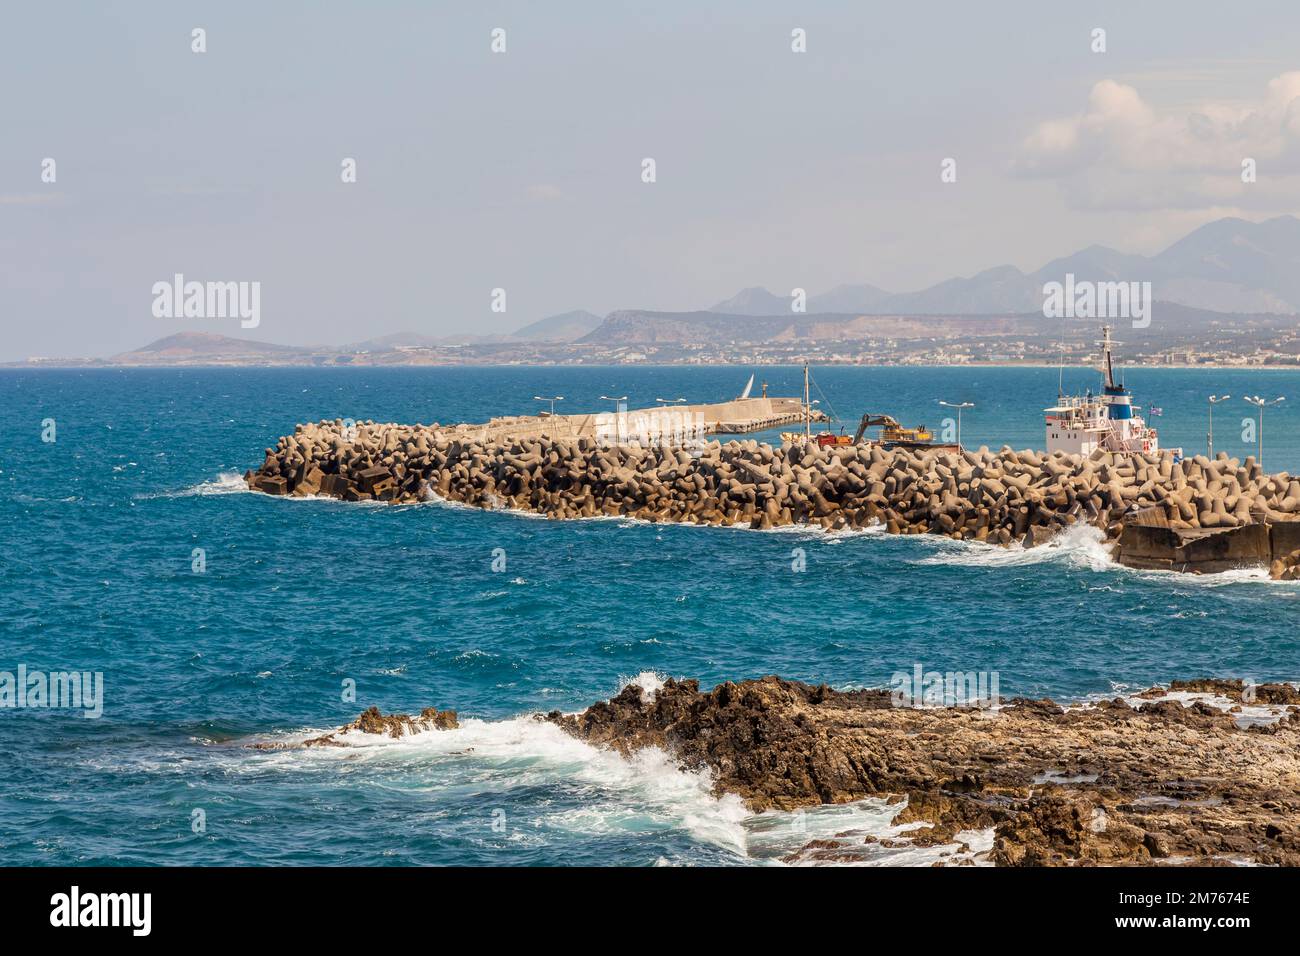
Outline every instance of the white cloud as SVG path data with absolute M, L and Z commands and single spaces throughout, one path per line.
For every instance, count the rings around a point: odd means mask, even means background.
M 1162 112 L 1146 102 L 1136 88 L 1108 78 L 1093 85 L 1084 112 L 1040 123 L 1023 142 L 1014 167 L 1021 175 L 1055 180 L 1071 206 L 1102 209 L 1196 209 L 1252 201 L 1251 190 L 1266 194 L 1274 207 L 1281 199 L 1300 200 L 1300 89 L 1300 72 L 1287 72 L 1273 79 L 1253 102 L 1206 102 L 1182 113 Z M 1241 181 L 1242 160 L 1248 157 L 1256 160 L 1259 182 L 1247 185 Z M 1268 177 L 1271 188 L 1259 190 Z M 1275 189 L 1284 180 L 1285 191 Z

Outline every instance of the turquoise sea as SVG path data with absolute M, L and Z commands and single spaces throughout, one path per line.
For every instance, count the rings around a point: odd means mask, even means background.
M 1022 552 L 922 537 L 657 526 L 616 519 L 563 522 L 435 504 L 398 507 L 270 498 L 245 492 L 238 476 L 299 421 L 333 418 L 445 422 L 536 410 L 532 395 L 564 394 L 563 411 L 602 409 L 600 394 L 627 395 L 633 408 L 667 397 L 722 401 L 742 389 L 750 368 L 539 368 L 0 371 L 0 672 L 72 670 L 103 673 L 103 717 L 89 720 L 72 709 L 0 708 L 0 864 L 741 864 L 769 861 L 823 831 L 887 826 L 889 812 L 871 803 L 809 813 L 796 828 L 780 813 L 755 817 L 654 753 L 629 762 L 572 740 L 527 715 L 584 708 L 634 678 L 697 677 L 703 685 L 772 673 L 842 687 L 883 686 L 901 669 L 998 671 L 1001 693 L 1080 700 L 1188 676 L 1300 679 L 1300 586 L 1245 572 L 1203 578 L 1127 570 L 1108 564 L 1093 535 L 1074 531 L 1061 546 Z M 1042 447 L 1042 409 L 1056 398 L 1057 369 L 815 369 L 822 402 L 852 426 L 865 410 L 940 427 L 939 399 L 976 402 L 962 422 L 966 445 Z M 1265 465 L 1300 472 L 1299 371 L 1130 370 L 1138 403 L 1160 405 L 1162 443 L 1204 451 L 1207 394 L 1232 394 L 1215 414 L 1216 447 L 1244 457 L 1245 393 L 1289 397 L 1265 417 Z M 373 703 L 385 712 L 454 707 L 463 729 L 347 748 L 259 751 L 246 743 L 287 740 L 339 726 Z M 799 368 L 760 369 L 773 394 L 798 394 Z M 882 851 L 881 862 L 928 862 L 920 851 Z M 1089 371 L 1066 372 L 1067 391 L 1097 384 Z

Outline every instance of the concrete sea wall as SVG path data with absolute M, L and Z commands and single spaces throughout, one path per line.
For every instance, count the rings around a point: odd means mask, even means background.
M 540 438 L 544 435 L 559 439 L 591 438 L 622 442 L 627 435 L 671 433 L 689 430 L 704 434 L 752 432 L 803 421 L 803 408 L 798 398 L 763 396 L 719 403 L 670 405 L 665 407 L 614 412 L 499 417 L 480 424 L 461 424 L 443 427 L 439 430 L 448 436 L 470 441 L 499 442 L 508 439 Z M 811 414 L 814 421 L 826 420 L 825 414 L 815 408 Z
M 489 440 L 433 426 L 334 421 L 300 425 L 267 451 L 263 465 L 245 476 L 250 488 L 275 495 L 326 495 L 353 501 L 416 502 L 433 496 L 485 508 L 515 508 L 559 518 L 620 515 L 650 520 L 765 528 L 802 523 L 832 529 L 880 524 L 892 534 L 928 533 L 1001 545 L 1043 543 L 1065 527 L 1082 522 L 1100 527 L 1114 544 L 1118 561 L 1135 566 L 1200 571 L 1272 564 L 1275 577 L 1300 576 L 1300 519 L 1300 481 L 1285 474 L 1265 474 L 1253 458 L 1188 459 L 1098 452 L 1088 457 L 1015 450 L 887 450 L 875 445 L 774 447 L 751 440 L 699 441 L 686 447 L 663 444 L 607 444 L 595 438 L 501 433 Z

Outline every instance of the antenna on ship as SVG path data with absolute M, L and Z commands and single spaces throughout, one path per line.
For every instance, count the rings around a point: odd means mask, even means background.
M 1107 325 L 1102 325 L 1103 337 L 1102 342 L 1096 343 L 1102 347 L 1102 361 L 1099 370 L 1103 372 L 1105 377 L 1105 386 L 1109 389 L 1120 387 L 1116 385 L 1113 372 L 1112 347 L 1116 343 L 1111 340 L 1111 327 Z
M 1058 369 L 1058 404 L 1064 398 L 1063 379 L 1064 366 L 1066 359 L 1066 353 L 1067 343 L 1065 338 L 1066 334 L 1065 320 L 1063 314 L 1062 318 L 1060 347 L 1061 347 L 1060 361 Z
M 811 423 L 811 411 L 809 385 L 809 367 L 806 360 L 803 366 L 804 390 L 804 401 L 805 435 L 806 440 L 810 439 L 811 435 L 810 427 Z

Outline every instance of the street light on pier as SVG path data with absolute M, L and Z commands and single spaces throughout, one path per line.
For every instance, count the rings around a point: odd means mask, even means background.
M 615 402 L 615 411 L 613 424 L 617 442 L 621 444 L 625 441 L 626 417 L 626 404 L 627 396 L 616 397 L 601 395 L 600 399 Z
M 962 410 L 975 407 L 974 403 L 969 402 L 955 403 L 939 400 L 939 404 L 945 407 L 957 409 L 957 443 L 960 449 L 962 447 L 961 434 Z
M 1207 456 L 1212 460 L 1214 456 L 1213 443 L 1213 409 L 1214 405 L 1220 402 L 1228 400 L 1232 397 L 1226 394 L 1218 397 L 1212 395 L 1208 397 L 1209 409 L 1209 428 L 1207 436 Z
M 563 400 L 564 396 L 534 396 L 534 400 L 546 402 L 550 402 L 550 417 L 555 417 L 555 403 L 558 401 Z
M 1248 396 L 1243 399 L 1258 408 L 1258 463 L 1263 469 L 1263 409 L 1285 401 L 1285 396 L 1280 396 L 1270 401 L 1266 400 L 1259 396 Z
M 686 403 L 687 399 L 682 397 L 672 399 L 660 398 L 656 398 L 655 401 L 665 406 L 672 404 L 677 404 Z

